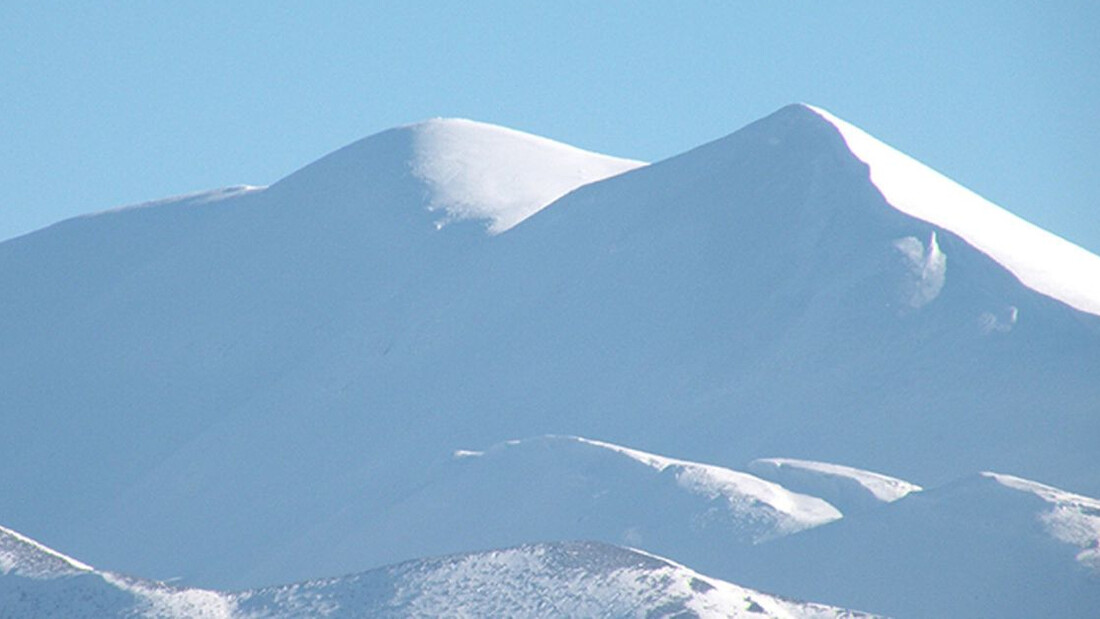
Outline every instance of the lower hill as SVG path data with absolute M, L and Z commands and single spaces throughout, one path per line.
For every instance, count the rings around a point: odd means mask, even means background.
M 1100 501 L 1013 476 L 994 473 L 975 474 L 936 488 L 909 494 L 901 499 L 800 534 L 745 551 L 740 567 L 722 575 L 750 585 L 836 604 L 848 604 L 896 617 L 1091 617 L 1100 606 Z
M 206 618 L 367 617 L 511 616 L 538 617 L 577 616 L 811 618 L 857 617 L 866 615 L 837 608 L 782 599 L 707 577 L 662 558 L 625 548 L 591 542 L 531 544 L 508 549 L 411 561 L 349 576 L 233 593 L 181 588 L 96 570 L 7 529 L 0 528 L 0 617 L 63 617 L 68 619 L 113 617 Z

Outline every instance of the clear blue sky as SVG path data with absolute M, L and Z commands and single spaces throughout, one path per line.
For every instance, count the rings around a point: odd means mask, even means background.
M 229 184 L 267 184 L 351 141 L 389 127 L 435 116 L 462 116 L 509 126 L 611 154 L 655 161 L 724 135 L 788 103 L 802 100 L 824 107 L 1025 217 L 1100 254 L 1100 2 L 1075 2 L 566 2 L 63 2 L 7 0 L 0 8 L 0 240 L 73 215 Z

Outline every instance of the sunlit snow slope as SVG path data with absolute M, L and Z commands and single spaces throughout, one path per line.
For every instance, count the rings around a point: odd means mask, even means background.
M 824 498 L 847 513 L 879 505 L 884 502 L 892 502 L 922 488 L 918 485 L 882 474 L 841 465 L 787 458 L 762 458 L 749 463 L 748 470 L 761 477 L 795 490 Z
M 908 214 L 953 232 L 1006 267 L 1026 285 L 1083 311 L 1100 315 L 1100 257 L 1016 216 L 869 135 L 860 129 L 819 108 L 811 108 L 838 129 L 852 152 L 869 166 L 871 179 L 891 205 Z
M 267 187 L 190 197 L 72 220 L 0 244 L 0 446 L 7 468 L 0 481 L 4 522 L 107 569 L 220 589 L 246 588 L 340 573 L 441 552 L 480 550 L 477 539 L 447 536 L 447 549 L 407 544 L 419 531 L 395 531 L 390 546 L 372 546 L 360 513 L 395 522 L 434 480 L 448 477 L 455 449 L 482 449 L 517 437 L 580 436 L 730 470 L 775 455 L 883 472 L 933 489 L 971 471 L 1006 471 L 1090 496 L 1100 496 L 1100 319 L 1063 291 L 1090 292 L 1087 271 L 1059 274 L 1057 290 L 1039 287 L 1019 264 L 1048 265 L 1052 244 L 1015 236 L 1010 259 L 967 229 L 906 204 L 924 195 L 887 182 L 892 165 L 859 149 L 844 128 L 806 106 L 791 106 L 717 141 L 649 166 L 589 154 L 529 136 L 467 121 L 435 121 L 387 131 L 350 145 Z M 589 443 L 601 461 L 643 468 L 673 492 L 680 465 L 659 468 Z M 956 207 L 990 236 L 998 218 L 962 199 Z M 581 523 L 576 536 L 621 544 L 623 531 Z M 477 510 L 506 509 L 512 496 L 485 488 Z M 761 550 L 848 524 L 846 519 L 759 546 Z M 663 554 L 685 565 L 703 557 L 686 545 Z M 500 533 L 520 536 L 521 524 L 502 521 Z M 899 509 L 916 493 L 873 511 Z

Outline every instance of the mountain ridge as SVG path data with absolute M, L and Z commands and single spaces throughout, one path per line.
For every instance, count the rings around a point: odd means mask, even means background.
M 680 614 L 697 617 L 783 617 L 788 618 L 866 617 L 870 615 L 818 604 L 796 602 L 747 589 L 709 577 L 653 554 L 594 542 L 565 542 L 530 544 L 510 548 L 419 559 L 364 572 L 246 591 L 228 592 L 188 588 L 96 570 L 4 527 L 0 527 L 0 617 L 121 617 L 239 619 L 282 618 L 311 616 L 342 617 L 422 617 L 452 615 L 552 617 L 589 615 L 644 616 Z

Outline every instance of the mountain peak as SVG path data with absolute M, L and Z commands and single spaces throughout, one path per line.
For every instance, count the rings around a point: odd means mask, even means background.
M 314 189 L 322 185 L 354 186 L 369 178 L 384 191 L 393 191 L 395 183 L 412 180 L 425 208 L 434 214 L 437 229 L 457 221 L 472 220 L 485 222 L 491 235 L 504 232 L 573 189 L 642 166 L 642 162 L 594 153 L 545 138 L 495 125 L 459 118 L 436 118 L 384 131 L 365 138 L 333 153 L 280 181 L 282 186 L 304 184 Z

